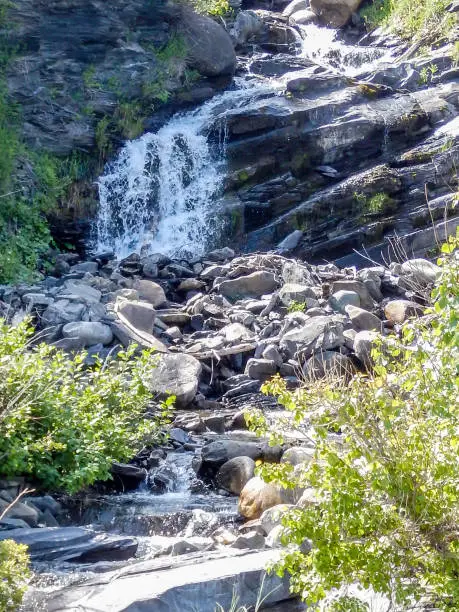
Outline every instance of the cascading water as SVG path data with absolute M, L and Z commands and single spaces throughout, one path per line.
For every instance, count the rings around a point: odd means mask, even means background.
M 216 96 L 196 110 L 176 115 L 156 133 L 148 133 L 138 139 L 126 143 L 116 159 L 108 165 L 98 182 L 100 203 L 96 226 L 95 250 L 113 250 L 119 259 L 133 252 L 144 253 L 160 252 L 173 256 L 199 256 L 214 244 L 223 228 L 221 215 L 217 215 L 225 173 L 225 113 L 234 108 L 255 108 L 259 100 L 282 91 L 287 75 L 275 80 L 249 75 L 235 79 L 235 88 Z M 310 24 L 301 28 L 299 56 L 308 58 L 331 69 L 350 76 L 370 70 L 374 64 L 387 58 L 387 52 L 378 48 L 347 45 L 337 39 L 337 31 Z M 217 125 L 221 127 L 221 137 L 217 143 L 212 136 Z
M 215 214 L 216 203 L 224 177 L 224 114 L 229 109 L 246 104 L 269 91 L 268 87 L 251 82 L 246 84 L 239 83 L 239 89 L 228 91 L 212 99 L 197 110 L 176 115 L 156 133 L 148 133 L 136 140 L 128 142 L 121 151 L 117 159 L 108 165 L 104 174 L 98 181 L 100 202 L 96 228 L 97 234 L 97 250 L 113 249 L 119 258 L 135 251 L 158 252 L 176 255 L 202 255 L 219 229 L 219 221 Z M 220 123 L 223 130 L 218 143 L 213 143 L 208 132 Z

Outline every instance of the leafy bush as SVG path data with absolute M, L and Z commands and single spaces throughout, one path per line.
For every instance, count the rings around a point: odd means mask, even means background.
M 230 5 L 228 0 L 191 0 L 191 3 L 197 12 L 203 14 L 207 14 L 216 17 L 222 17 L 230 12 Z
M 285 487 L 313 487 L 317 501 L 306 507 L 295 507 L 284 519 L 284 543 L 301 544 L 307 537 L 312 543 L 312 551 L 305 555 L 296 548 L 288 548 L 277 570 L 292 572 L 292 588 L 311 604 L 322 601 L 330 590 L 357 583 L 378 593 L 386 594 L 403 610 L 425 597 L 437 610 L 459 610 L 459 302 L 459 251 L 455 249 L 458 243 L 451 240 L 443 248 L 441 279 L 432 294 L 433 305 L 425 318 L 405 323 L 400 334 L 382 338 L 373 351 L 374 368 L 370 375 L 358 374 L 350 381 L 330 380 L 292 391 L 287 390 L 285 382 L 278 378 L 267 384 L 264 391 L 275 394 L 292 416 L 292 423 L 300 429 L 311 423 L 316 444 L 313 462 L 293 471 L 288 466 L 262 467 L 264 479 L 278 481 Z M 262 431 L 268 428 L 260 413 L 252 416 L 252 425 Z M 273 440 L 279 441 L 281 429 L 278 424 L 271 427 Z M 341 432 L 340 436 L 329 437 L 330 432 Z
M 455 22 L 454 16 L 446 11 L 450 0 L 374 0 L 361 10 L 361 14 L 369 27 L 387 26 L 402 37 L 416 40 L 426 36 L 434 41 L 439 35 L 445 36 L 453 29 Z
M 16 327 L 0 326 L 0 474 L 6 477 L 25 475 L 36 480 L 44 487 L 74 492 L 95 481 L 109 478 L 111 461 L 126 461 L 147 441 L 151 442 L 160 440 L 159 420 L 145 417 L 145 411 L 151 398 L 147 383 L 156 364 L 152 354 L 146 350 L 139 358 L 134 358 L 134 348 L 120 354 L 117 358 L 89 369 L 84 364 L 85 352 L 78 354 L 73 359 L 45 344 L 30 346 L 31 326 L 26 322 Z
M 26 587 L 26 582 L 29 575 L 28 566 L 28 562 L 27 547 L 10 540 L 5 540 L 0 542 L 0 610 L 3 612 L 15 612 L 20 604 L 22 600 Z

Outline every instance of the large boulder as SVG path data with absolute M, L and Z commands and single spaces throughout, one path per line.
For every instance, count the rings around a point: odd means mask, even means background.
M 135 465 L 112 462 L 111 471 L 116 488 L 123 490 L 133 490 L 146 480 L 147 474 L 146 469 L 135 466 Z
M 346 305 L 345 310 L 349 317 L 355 330 L 360 331 L 381 331 L 382 321 L 375 315 L 362 308 L 351 305 Z
M 182 353 L 166 354 L 161 355 L 150 382 L 150 387 L 153 392 L 163 396 L 170 394 L 176 396 L 176 406 L 179 408 L 186 408 L 193 400 L 197 391 L 202 367 L 199 361 L 190 355 Z
M 251 378 L 257 380 L 264 381 L 269 378 L 273 376 L 277 371 L 277 367 L 276 363 L 272 360 L 263 358 L 259 359 L 252 358 L 247 361 L 245 370 L 245 374 Z
M 220 283 L 217 288 L 220 293 L 231 300 L 237 300 L 246 297 L 258 297 L 272 292 L 277 288 L 278 283 L 273 273 L 266 271 L 258 271 L 245 276 L 241 276 L 235 279 L 226 280 Z
M 250 10 L 246 10 L 238 13 L 232 29 L 231 34 L 236 45 L 243 45 L 248 42 L 251 37 L 261 31 L 264 27 L 263 20 L 258 16 L 256 12 Z
M 291 329 L 284 334 L 281 341 L 281 348 L 284 348 L 293 356 L 299 346 L 304 353 L 306 356 L 311 356 L 315 349 L 322 350 L 328 350 L 337 348 L 344 345 L 343 326 L 342 322 L 333 316 L 317 316 L 305 321 L 304 325 Z
M 243 457 L 236 457 L 228 461 L 221 466 L 216 477 L 217 484 L 222 488 L 238 496 L 246 484 L 254 475 L 255 463 L 253 459 L 244 455 Z
M 351 16 L 359 7 L 363 0 L 310 0 L 310 6 L 312 10 L 318 17 L 321 23 L 337 28 L 344 26 L 349 20 Z
M 416 285 L 421 286 L 432 284 L 438 279 L 441 273 L 440 267 L 427 260 L 418 258 L 406 261 L 401 265 L 400 274 L 408 277 L 411 281 L 414 289 L 416 288 Z
M 258 519 L 263 513 L 267 509 L 277 505 L 282 504 L 284 500 L 282 494 L 281 489 L 273 484 L 264 482 L 260 477 L 255 477 L 249 480 L 241 492 L 239 502 L 239 511 L 241 515 L 248 519 Z
M 262 459 L 264 450 L 263 445 L 256 442 L 247 442 L 225 439 L 220 439 L 206 445 L 202 448 L 201 455 L 203 463 L 212 466 L 220 466 L 236 458 L 250 458 L 253 460 Z
M 99 322 L 91 322 L 83 321 L 79 322 L 68 323 L 64 326 L 62 331 L 64 338 L 77 338 L 82 347 L 86 347 L 93 346 L 97 344 L 108 345 L 113 341 L 113 334 L 109 326 Z
M 233 74 L 236 67 L 236 57 L 231 38 L 222 26 L 212 19 L 203 15 L 198 15 L 194 11 L 184 8 L 181 21 L 178 27 L 178 33 L 182 35 L 187 49 L 187 62 L 190 67 L 196 69 L 202 76 L 213 77 Z
M 146 332 L 152 334 L 156 313 L 152 305 L 146 302 L 127 300 L 123 298 L 118 298 L 115 306 L 115 310 L 121 322 L 141 332 Z

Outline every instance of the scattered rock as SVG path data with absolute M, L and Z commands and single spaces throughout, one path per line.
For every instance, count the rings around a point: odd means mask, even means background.
M 193 400 L 197 391 L 202 367 L 199 361 L 192 356 L 184 353 L 161 355 L 159 359 L 151 380 L 149 384 L 152 391 L 158 394 L 162 397 L 169 395 L 174 395 L 176 399 L 175 403 L 178 408 L 186 408 Z
M 97 344 L 108 345 L 113 341 L 113 334 L 109 326 L 99 322 L 88 322 L 82 321 L 65 324 L 62 331 L 64 338 L 76 338 L 82 347 L 89 347 Z
M 218 291 L 223 295 L 231 300 L 237 300 L 246 297 L 257 297 L 270 293 L 276 289 L 278 284 L 273 273 L 265 271 L 258 271 L 251 274 L 234 279 L 222 281 L 218 286 Z
M 351 320 L 353 326 L 355 330 L 360 331 L 369 331 L 373 330 L 380 331 L 382 324 L 380 319 L 375 315 L 361 308 L 351 305 L 345 306 L 345 310 Z

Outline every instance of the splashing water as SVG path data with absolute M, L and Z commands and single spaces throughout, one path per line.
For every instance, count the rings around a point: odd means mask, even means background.
M 211 129 L 216 125 L 224 126 L 224 116 L 227 110 L 247 104 L 261 94 L 266 94 L 270 87 L 249 83 L 247 87 L 226 92 L 215 97 L 197 110 L 176 115 L 156 133 L 148 133 L 136 140 L 127 142 L 116 160 L 107 166 L 105 173 L 98 181 L 100 202 L 97 223 L 97 251 L 113 249 L 118 257 L 123 257 L 135 251 L 158 252 L 178 256 L 203 254 L 214 235 L 218 233 L 219 220 L 215 213 L 216 202 L 223 182 L 224 172 L 224 132 L 220 135 L 219 142 L 213 142 L 209 135 Z
M 301 56 L 327 67 L 335 70 L 349 77 L 372 71 L 380 63 L 391 60 L 391 51 L 378 47 L 350 45 L 338 40 L 338 31 L 330 28 L 322 28 L 312 24 L 301 26 Z

